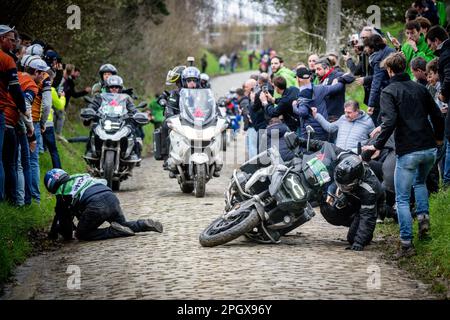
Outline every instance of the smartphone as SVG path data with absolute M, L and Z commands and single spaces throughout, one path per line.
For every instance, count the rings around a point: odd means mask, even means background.
M 391 32 L 387 32 L 387 36 L 391 43 L 392 43 L 392 40 L 393 38 L 390 33 Z

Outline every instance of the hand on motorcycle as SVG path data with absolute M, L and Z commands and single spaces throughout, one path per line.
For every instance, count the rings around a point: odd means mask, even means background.
M 361 251 L 365 250 L 364 249 L 364 246 L 358 243 L 354 242 L 351 246 L 347 247 L 346 246 L 346 250 Z

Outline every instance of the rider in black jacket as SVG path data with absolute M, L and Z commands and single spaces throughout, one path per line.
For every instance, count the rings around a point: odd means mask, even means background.
M 321 213 L 328 222 L 334 225 L 340 225 L 350 227 L 346 238 L 351 245 L 348 249 L 360 251 L 371 242 L 375 228 L 377 217 L 385 208 L 385 194 L 380 182 L 374 173 L 367 164 L 362 161 L 359 156 L 349 151 L 346 151 L 332 144 L 331 145 L 336 156 L 331 166 L 336 165 L 334 169 L 334 177 L 335 183 L 330 186 L 326 201 L 320 205 L 320 209 Z M 320 151 L 326 142 L 317 140 L 310 140 L 310 151 Z M 301 138 L 297 138 L 297 145 L 303 148 L 307 147 L 307 140 Z

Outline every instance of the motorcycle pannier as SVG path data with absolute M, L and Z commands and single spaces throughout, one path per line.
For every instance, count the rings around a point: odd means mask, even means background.
M 163 156 L 161 147 L 162 143 L 161 138 L 161 131 L 158 127 L 158 129 L 154 130 L 153 137 L 153 151 L 155 160 L 163 160 Z

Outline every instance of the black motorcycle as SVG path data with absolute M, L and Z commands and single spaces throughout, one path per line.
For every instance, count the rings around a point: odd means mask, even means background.
M 148 124 L 149 120 L 146 114 L 139 112 L 129 117 L 126 106 L 126 102 L 128 95 L 122 94 L 102 93 L 102 104 L 98 111 L 91 108 L 85 108 L 81 110 L 81 118 L 85 121 L 93 123 L 89 140 L 90 148 L 89 154 L 86 153 L 83 157 L 90 167 L 89 171 L 93 176 L 103 178 L 107 180 L 107 185 L 115 191 L 120 190 L 120 183 L 131 175 L 134 167 L 141 159 L 137 157 L 133 151 L 135 151 L 137 142 L 135 128 Z M 145 103 L 140 103 L 137 108 L 142 108 Z
M 291 132 L 284 135 L 288 146 L 296 155 L 291 161 L 284 163 L 276 147 L 273 147 L 244 163 L 238 170 L 234 170 L 230 183 L 225 193 L 225 209 L 222 216 L 213 221 L 200 235 L 199 239 L 201 246 L 210 247 L 226 243 L 244 235 L 249 239 L 261 243 L 279 243 L 279 238 L 310 220 L 315 214 L 313 209 L 309 202 L 320 198 L 324 185 L 331 180 L 327 167 L 321 160 L 322 153 L 305 154 L 296 144 L 296 134 Z M 308 145 L 313 129 L 309 127 L 308 134 Z

